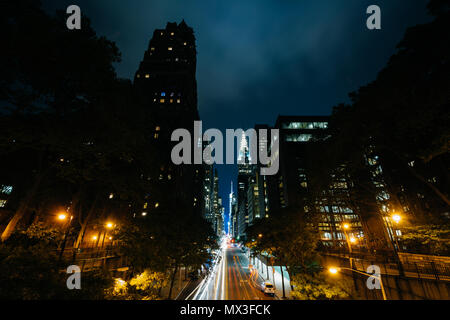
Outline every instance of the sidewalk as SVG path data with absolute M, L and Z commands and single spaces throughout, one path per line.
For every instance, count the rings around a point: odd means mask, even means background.
M 261 279 L 261 282 L 266 281 L 271 282 L 274 286 L 275 291 L 277 299 L 282 299 L 283 295 L 283 289 L 282 291 L 283 286 L 281 272 L 281 266 L 268 266 L 256 256 L 254 268 L 258 271 L 259 278 Z M 285 291 L 285 297 L 290 300 L 291 294 L 290 278 L 288 273 L 283 266 L 284 287 Z

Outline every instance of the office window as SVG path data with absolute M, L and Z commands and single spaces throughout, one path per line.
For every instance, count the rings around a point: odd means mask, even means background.
M 292 134 L 290 135 L 286 135 L 285 140 L 287 142 L 307 142 L 311 140 L 312 139 L 312 135 L 310 134 Z
M 2 185 L 1 192 L 8 195 L 12 193 L 13 187 L 8 185 Z
M 292 122 L 288 123 L 283 123 L 282 126 L 283 129 L 324 129 L 328 128 L 328 123 L 326 122 Z

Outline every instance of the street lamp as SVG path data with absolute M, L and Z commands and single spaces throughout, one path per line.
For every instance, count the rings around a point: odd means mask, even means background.
M 338 267 L 330 267 L 329 270 L 330 273 L 334 275 L 335 275 L 341 270 L 347 270 L 361 274 L 369 277 L 373 277 L 374 278 L 380 282 L 381 291 L 382 291 L 383 300 L 387 300 L 387 299 L 381 275 L 377 276 L 373 274 L 366 273 L 361 271 L 349 268 L 342 267 L 336 268 Z
M 102 242 L 102 246 L 101 246 L 103 249 L 104 245 L 105 239 L 107 235 L 107 229 L 113 229 L 115 225 L 111 222 L 107 222 L 105 225 L 106 229 L 105 229 Z M 110 238 L 111 240 L 111 237 Z
M 353 237 L 349 238 L 348 234 L 346 230 L 348 230 L 350 229 L 350 225 L 348 223 L 344 223 L 342 226 L 343 231 L 345 236 L 346 241 L 348 246 L 349 252 L 350 267 L 353 268 L 353 260 L 351 256 L 352 256 L 352 250 L 351 243 L 355 243 L 356 241 L 357 240 Z
M 65 249 L 67 239 L 70 228 L 70 225 L 73 218 L 73 216 L 70 216 L 70 219 L 65 227 L 66 229 L 64 235 L 63 241 L 61 246 L 61 250 L 59 256 L 59 261 L 63 260 L 62 259 L 62 256 Z M 67 218 L 67 214 L 63 213 L 60 213 L 58 216 L 58 220 L 61 221 L 65 221 Z
M 393 214 L 395 215 L 391 215 L 393 216 L 391 217 L 394 222 L 398 224 L 401 220 L 403 218 L 398 214 Z

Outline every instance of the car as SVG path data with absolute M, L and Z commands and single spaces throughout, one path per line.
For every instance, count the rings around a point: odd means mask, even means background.
M 262 291 L 266 294 L 273 296 L 275 295 L 275 290 L 273 284 L 267 281 L 261 284 L 261 291 Z

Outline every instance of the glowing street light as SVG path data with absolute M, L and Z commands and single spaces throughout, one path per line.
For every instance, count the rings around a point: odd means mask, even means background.
M 381 275 L 377 276 L 373 274 L 366 273 L 355 269 L 353 269 L 342 267 L 336 268 L 338 267 L 331 267 L 327 270 L 332 274 L 335 275 L 342 270 L 348 270 L 354 272 L 370 277 L 374 278 L 379 281 L 382 293 L 383 299 L 383 300 L 387 300 L 387 299 Z
M 349 241 L 352 243 L 356 243 L 357 241 L 358 240 L 354 237 L 350 237 Z
M 58 215 L 58 220 L 63 221 L 67 218 L 67 215 L 63 213 L 62 213 Z
M 346 224 L 343 224 L 343 228 L 347 230 L 348 228 L 349 230 L 350 226 L 348 223 L 344 223 Z
M 109 221 L 106 225 L 106 228 L 111 229 L 114 227 L 114 224 L 110 222 Z
M 329 267 L 329 272 L 332 274 L 337 274 L 338 273 L 338 269 L 336 268 L 331 267 L 330 269 Z
M 401 221 L 402 217 L 398 214 L 394 214 L 393 216 L 392 214 L 392 219 L 395 223 L 399 223 Z
M 259 234 L 258 237 L 261 238 L 263 237 L 263 234 Z
M 97 236 L 93 236 L 92 238 L 93 240 L 97 240 Z

